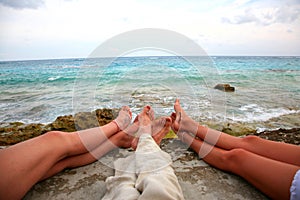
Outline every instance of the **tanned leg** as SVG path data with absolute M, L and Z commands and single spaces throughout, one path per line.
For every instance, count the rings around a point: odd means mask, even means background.
M 206 156 L 203 159 L 204 161 L 213 166 L 222 170 L 228 171 L 241 176 L 271 198 L 274 199 L 289 199 L 290 194 L 289 190 L 293 179 L 295 174 L 300 168 L 294 165 L 267 158 L 242 149 L 238 149 L 226 150 L 214 147 L 188 134 L 180 134 L 180 139 L 184 142 L 189 144 L 194 151 L 198 153 L 200 157 Z M 204 149 L 210 149 L 209 153 L 202 150 Z M 206 155 L 201 155 L 204 151 Z
M 53 131 L 40 136 L 17 144 L 2 150 L 0 150 L 0 173 L 1 177 L 0 182 L 0 199 L 21 199 L 31 187 L 45 176 L 52 167 L 56 165 L 56 163 L 67 157 L 82 154 L 87 152 L 86 146 L 82 144 L 82 139 L 79 135 L 83 136 L 84 139 L 87 134 L 88 136 L 88 140 L 93 141 L 93 133 L 98 132 L 99 128 L 96 128 L 80 132 L 68 133 Z M 103 127 L 101 131 L 105 136 L 101 135 L 98 145 L 104 140 L 103 138 L 108 137 L 119 130 L 122 120 L 118 120 L 120 115 L 127 119 L 126 115 L 131 117 L 131 113 L 126 108 L 126 111 L 123 107 L 121 113 L 116 120 L 117 123 L 113 122 Z M 94 134 L 94 140 L 99 136 L 99 134 Z M 94 142 L 91 146 L 96 145 Z
M 116 134 L 112 135 L 109 139 L 105 141 L 100 145 L 96 148 L 92 150 L 93 151 L 77 155 L 67 157 L 57 162 L 54 166 L 50 168 L 46 174 L 40 179 L 43 180 L 54 175 L 63 170 L 67 168 L 73 168 L 83 166 L 94 162 L 101 158 L 104 155 L 114 149 L 118 147 L 127 148 L 129 148 L 134 137 L 129 135 L 123 131 L 121 131 Z
M 0 199 L 21 199 L 26 193 L 53 165 L 53 164 L 72 153 L 73 146 L 78 147 L 78 151 L 79 151 L 81 144 L 73 140 L 73 134 L 58 132 L 49 132 L 43 135 L 26 141 L 7 148 L 0 151 L 0 171 L 1 175 L 0 184 Z

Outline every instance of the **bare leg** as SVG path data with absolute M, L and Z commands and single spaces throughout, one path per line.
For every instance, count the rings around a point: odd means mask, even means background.
M 120 131 L 125 129 L 130 123 L 132 115 L 132 114 L 129 107 L 127 106 L 123 106 L 120 111 L 118 117 L 112 122 L 108 124 L 101 127 L 98 127 L 90 129 L 79 131 L 77 132 L 79 136 L 81 141 L 86 149 L 90 152 L 95 148 L 99 146 L 102 142 L 106 140 L 114 134 Z
M 290 194 L 289 190 L 293 179 L 295 174 L 300 168 L 297 166 L 274 160 L 252 153 L 243 149 L 224 150 L 217 147 L 213 147 L 206 143 L 200 140 L 194 138 L 188 134 L 180 134 L 179 136 L 182 141 L 191 145 L 191 148 L 197 152 L 201 158 L 202 157 L 200 148 L 211 149 L 211 151 L 202 159 L 211 165 L 220 169 L 234 173 L 244 178 L 260 190 L 266 194 L 273 199 L 289 199 Z
M 0 197 L 7 199 L 21 199 L 25 194 L 53 165 L 55 163 L 65 157 L 73 154 L 73 151 L 78 152 L 85 151 L 85 150 L 76 134 L 57 132 L 50 132 L 43 135 L 21 143 L 19 143 L 6 149 L 0 151 L 0 159 L 6 162 L 1 162 L 0 167 L 1 176 L 0 185 Z
M 300 166 L 300 146 L 277 142 L 267 140 L 254 136 L 248 136 L 244 138 L 240 138 L 232 136 L 222 132 L 205 127 L 200 125 L 189 117 L 186 114 L 182 109 L 179 103 L 179 100 L 176 100 L 174 107 L 176 114 L 171 115 L 174 121 L 173 130 L 177 133 L 179 129 L 182 132 L 189 132 L 200 138 L 206 142 L 224 149 L 228 150 L 237 148 L 241 148 L 251 152 L 265 157 L 299 166 Z
M 21 199 L 34 184 L 43 178 L 48 171 L 59 161 L 67 157 L 85 153 L 87 152 L 87 148 L 83 145 L 78 133 L 68 133 L 53 131 L 40 136 L 15 145 L 3 150 L 0 150 L 0 160 L 5 161 L 0 163 L 0 171 L 1 175 L 0 184 L 0 198 L 9 199 Z M 118 124 L 113 122 L 103 127 L 102 132 L 108 135 L 104 137 L 111 135 L 119 130 Z M 85 131 L 81 131 L 80 134 L 92 136 L 99 127 Z M 103 139 L 98 140 L 98 146 Z M 95 139 L 99 135 L 95 134 Z
M 133 139 L 133 137 L 129 135 L 122 131 L 121 131 L 114 135 L 113 135 L 107 140 L 102 143 L 96 148 L 92 151 L 77 155 L 67 157 L 59 161 L 52 167 L 48 171 L 41 179 L 42 180 L 43 180 L 54 175 L 63 170 L 67 168 L 73 168 L 86 165 L 91 163 L 94 162 L 107 153 L 113 149 L 117 148 L 115 147 L 129 148 Z

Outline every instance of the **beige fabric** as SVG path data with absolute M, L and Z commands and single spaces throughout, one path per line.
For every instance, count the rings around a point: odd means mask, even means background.
M 184 199 L 181 188 L 171 165 L 172 161 L 170 156 L 166 153 L 162 151 L 149 134 L 142 134 L 140 137 L 137 149 L 134 155 L 129 156 L 126 158 L 121 158 L 114 162 L 115 170 L 115 176 L 107 178 L 106 183 L 107 187 L 107 191 L 102 200 L 121 199 L 123 200 L 128 199 L 138 199 L 142 200 L 151 199 L 160 199 L 164 200 L 173 199 Z

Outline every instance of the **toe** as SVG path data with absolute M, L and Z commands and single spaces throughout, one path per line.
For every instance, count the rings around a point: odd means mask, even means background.
M 148 115 L 148 116 L 152 122 L 154 119 L 154 112 L 153 108 L 149 105 L 148 105 L 144 107 L 142 113 L 142 114 L 147 115 Z
M 129 117 L 132 117 L 132 113 L 129 107 L 130 106 L 122 106 L 122 110 L 126 112 L 131 116 Z
M 135 150 L 136 150 L 138 143 L 138 138 L 136 137 L 132 140 L 131 145 L 131 147 Z
M 175 122 L 176 117 L 176 113 L 173 112 L 170 116 L 173 122 L 174 120 Z
M 170 117 L 166 117 L 165 120 L 165 127 L 170 127 L 172 124 L 172 118 Z
M 181 110 L 180 102 L 178 98 L 177 100 L 176 98 L 174 106 L 174 110 L 177 112 Z

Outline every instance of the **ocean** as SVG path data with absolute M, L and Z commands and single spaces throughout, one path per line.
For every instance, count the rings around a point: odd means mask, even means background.
M 173 104 L 176 98 L 180 99 L 183 106 L 187 113 L 198 121 L 224 121 L 240 123 L 258 123 L 265 122 L 271 119 L 276 119 L 277 127 L 287 126 L 286 122 L 281 123 L 279 119 L 287 115 L 294 115 L 300 113 L 300 57 L 245 57 L 239 56 L 231 57 L 227 56 L 203 57 L 151 56 L 147 57 L 121 57 L 113 60 L 109 58 L 95 59 L 66 59 L 19 61 L 0 61 L 0 122 L 48 123 L 54 121 L 58 116 L 72 114 L 82 111 L 92 111 L 99 108 L 118 108 L 124 105 L 129 105 L 135 115 L 140 112 L 143 106 L 150 105 L 154 108 L 157 116 L 170 115 L 173 110 Z M 219 83 L 227 83 L 236 88 L 234 92 L 225 92 L 214 89 L 214 86 Z

